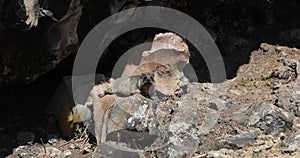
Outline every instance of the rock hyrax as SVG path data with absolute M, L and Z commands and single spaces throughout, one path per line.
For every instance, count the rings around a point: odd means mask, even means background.
M 119 96 L 129 96 L 137 93 L 141 93 L 144 96 L 150 98 L 149 92 L 150 92 L 152 87 L 151 87 L 154 83 L 154 75 L 152 74 L 143 74 L 136 76 L 132 76 L 120 78 L 115 81 L 112 86 L 105 91 L 105 94 L 116 94 Z

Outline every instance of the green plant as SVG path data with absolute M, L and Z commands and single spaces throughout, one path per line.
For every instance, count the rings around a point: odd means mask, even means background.
M 284 148 L 288 147 L 288 144 L 285 143 L 281 141 L 282 142 L 278 142 L 280 143 L 278 144 L 280 148 Z

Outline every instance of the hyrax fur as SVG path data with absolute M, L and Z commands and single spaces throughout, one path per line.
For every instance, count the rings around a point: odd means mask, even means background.
M 134 94 L 139 93 L 146 97 L 150 98 L 149 92 L 151 91 L 151 87 L 154 83 L 154 75 L 152 74 L 143 74 L 136 76 L 132 76 L 120 78 L 116 80 L 110 88 L 105 91 L 105 94 L 116 94 L 119 96 L 129 96 Z

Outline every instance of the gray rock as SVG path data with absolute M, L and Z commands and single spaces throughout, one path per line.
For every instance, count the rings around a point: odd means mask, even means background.
M 285 153 L 292 153 L 297 151 L 297 145 L 295 144 L 291 144 L 293 145 L 289 145 L 289 147 L 283 149 L 282 151 Z
M 232 136 L 232 135 L 222 138 L 219 138 L 218 143 L 221 148 L 228 148 L 237 149 L 242 148 L 246 146 L 248 146 L 256 142 L 256 140 L 258 135 L 256 131 L 254 130 L 249 130 L 251 131 L 241 133 L 241 134 L 236 135 Z
M 279 90 L 277 92 L 277 99 L 276 106 L 280 107 L 293 114 L 298 117 L 300 117 L 300 101 L 299 103 L 300 97 L 300 90 L 299 92 L 300 86 L 300 79 L 298 79 L 289 84 L 281 86 Z
M 107 133 L 106 140 L 107 141 L 111 141 L 119 143 L 123 143 L 127 145 L 127 147 L 129 147 L 133 149 L 138 149 L 143 150 L 147 147 L 150 147 L 153 143 L 154 141 L 157 137 L 157 135 L 152 135 L 148 133 L 150 132 L 137 132 L 125 130 L 118 130 L 120 131 L 115 131 L 108 134 Z
M 233 111 L 233 112 L 230 116 L 231 119 L 241 125 L 245 125 L 258 128 L 264 132 L 265 134 L 269 134 L 276 135 L 287 130 L 287 129 L 291 129 L 291 128 L 293 124 L 294 115 L 281 108 L 269 103 L 260 103 L 262 104 L 253 105 L 249 104 L 245 104 L 242 106 L 238 108 L 240 109 Z
M 95 158 L 105 157 L 106 158 L 141 158 L 143 157 L 141 153 L 142 153 L 142 151 L 138 151 L 130 149 L 123 145 L 121 143 L 117 145 L 113 143 L 109 142 L 105 142 L 107 143 L 102 143 L 98 145 L 98 146 L 95 150 L 92 157 Z
M 156 132 L 152 132 L 157 128 L 154 121 L 154 114 L 155 110 L 154 108 L 154 104 L 152 100 L 146 98 L 139 94 L 135 94 L 135 95 L 129 97 L 121 98 L 117 98 L 116 100 L 116 104 L 115 106 L 110 109 L 112 109 L 110 115 L 110 116 L 107 122 L 107 133 L 105 134 L 109 134 L 121 130 L 137 131 L 141 133 L 144 132 L 150 131 L 150 133 L 154 133 Z M 120 139 L 125 139 L 131 134 L 132 137 L 136 137 L 135 136 L 139 137 L 140 134 L 134 134 L 137 132 L 129 132 L 125 137 Z M 125 132 L 121 132 L 122 135 Z
M 282 109 L 275 106 L 276 105 L 265 103 L 261 103 L 263 104 L 256 105 L 251 107 L 248 111 L 246 116 L 243 117 L 249 117 L 249 121 L 248 125 L 251 126 L 261 129 L 264 133 L 269 134 L 275 135 L 285 131 L 286 129 L 290 129 L 292 127 L 294 115 L 293 114 L 289 113 Z
M 21 145 L 28 144 L 32 144 L 35 138 L 35 134 L 31 132 L 19 132 L 17 135 L 16 141 L 17 139 L 17 144 Z
M 263 144 L 265 145 L 261 145 L 257 147 L 252 151 L 255 153 L 256 153 L 266 150 L 270 149 L 273 147 L 271 145 Z
M 186 154 L 189 155 L 194 152 L 197 151 L 198 143 L 198 134 L 199 134 L 195 128 L 195 119 L 196 115 L 195 111 L 196 107 L 198 104 L 196 100 L 192 99 L 192 96 L 187 96 L 180 102 L 179 103 L 179 110 L 171 121 L 169 127 L 169 133 L 170 131 L 171 135 L 169 138 L 170 143 L 172 144 L 169 148 L 168 155 L 169 153 L 169 157 L 181 157 Z
M 290 145 L 288 146 L 294 145 L 298 147 L 300 147 L 300 130 L 296 132 L 290 136 L 286 138 L 284 142 L 288 144 Z

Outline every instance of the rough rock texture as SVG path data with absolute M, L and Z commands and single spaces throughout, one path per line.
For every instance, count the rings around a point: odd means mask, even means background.
M 292 59 L 292 63 L 296 63 L 300 60 L 299 55 L 299 49 L 285 47 L 285 57 L 280 56 L 276 50 L 280 47 L 264 44 L 261 49 L 253 52 L 249 64 L 242 66 L 236 78 L 220 83 L 188 83 L 179 79 L 179 82 L 185 83 L 172 95 L 154 99 L 146 98 L 138 94 L 125 98 L 121 98 L 111 95 L 99 97 L 109 85 L 109 83 L 102 83 L 94 87 L 86 104 L 90 109 L 94 109 L 92 118 L 95 123 L 95 133 L 99 144 L 94 151 L 94 158 L 98 155 L 110 156 L 113 154 L 130 157 L 134 156 L 139 157 L 209 157 L 296 157 L 300 156 L 298 139 L 300 126 L 300 120 L 296 113 L 287 108 L 293 105 L 293 100 L 289 102 L 281 102 L 282 106 L 278 106 L 278 92 L 285 93 L 280 90 L 289 90 L 290 98 L 298 97 L 296 88 L 299 81 L 298 72 L 298 64 L 291 70 L 279 61 L 288 61 Z M 39 150 L 25 146 L 13 152 L 16 154 L 43 155 L 44 151 L 39 146 Z M 270 87 L 270 82 L 282 82 L 277 88 Z M 290 80 L 282 73 L 290 70 Z M 61 154 L 63 153 L 53 149 L 54 154 Z M 48 143 L 55 144 L 55 140 Z M 266 68 L 261 71 L 261 67 Z M 246 72 L 251 74 L 247 76 Z
M 285 142 L 290 145 L 295 145 L 297 149 L 298 148 L 299 150 L 300 143 L 299 139 L 300 141 L 300 131 L 298 131 L 296 132 L 289 137 L 286 138 Z
M 258 135 L 257 131 L 251 130 L 247 132 L 244 132 L 240 134 L 233 136 L 229 135 L 222 138 L 219 138 L 218 143 L 220 148 L 226 148 L 237 149 L 254 144 L 256 142 L 257 136 Z
M 122 97 L 114 96 L 114 101 L 110 102 L 106 102 L 110 96 L 106 96 L 99 98 L 99 94 L 103 94 L 103 85 L 100 85 L 95 87 L 91 94 L 91 97 L 93 101 L 94 112 L 95 132 L 98 143 L 105 142 L 107 134 L 124 129 L 131 130 L 135 130 L 139 132 L 148 131 L 151 133 L 155 133 L 156 129 L 156 123 L 153 119 L 155 116 L 157 100 L 158 99 L 164 97 L 162 96 L 158 98 L 155 94 L 153 100 L 150 100 L 139 94 L 127 97 Z M 132 65 L 130 61 L 126 66 L 124 70 L 123 76 L 132 76 L 139 75 L 142 73 L 154 73 L 155 87 L 155 91 L 156 91 L 165 95 L 173 95 L 178 88 L 179 84 L 179 78 L 172 72 L 175 71 L 181 72 L 182 68 L 177 66 L 177 63 L 183 60 L 187 63 L 189 54 L 187 46 L 182 40 L 181 38 L 174 34 L 170 33 L 156 35 L 154 39 L 154 43 L 159 43 L 159 40 L 166 40 L 167 42 L 162 43 L 158 46 L 154 46 L 155 48 L 154 52 L 155 56 L 146 55 L 142 54 L 141 59 L 135 58 L 128 58 L 131 59 L 141 60 L 141 63 L 137 65 Z M 186 56 L 180 58 L 181 53 L 173 52 L 168 52 L 174 49 L 180 50 Z M 165 57 L 171 60 L 152 62 L 156 59 L 161 59 Z M 177 45 L 169 46 L 169 43 L 174 43 L 173 41 L 177 41 Z M 176 47 L 178 44 L 183 48 Z M 112 80 L 109 84 L 113 84 Z M 167 67 L 167 64 L 172 67 Z M 106 114 L 107 118 L 104 118 Z M 168 41 L 172 40 L 172 42 Z
M 249 125 L 254 127 L 259 128 L 267 134 L 273 134 L 271 135 L 278 134 L 288 129 L 291 129 L 293 120 L 294 119 L 293 115 L 282 110 L 278 108 L 275 108 L 274 105 L 270 104 L 261 104 L 259 109 L 254 110 L 252 111 L 259 111 L 258 115 L 254 112 L 254 114 L 250 114 L 250 118 Z
M 288 156 L 284 153 L 297 154 L 297 144 L 291 142 L 297 142 L 297 136 L 292 136 L 287 139 L 292 145 L 285 145 L 282 134 L 287 135 L 300 127 L 292 125 L 298 117 L 294 112 L 282 106 L 278 106 L 277 92 L 289 86 L 292 92 L 298 85 L 294 84 L 299 82 L 297 64 L 290 69 L 289 64 L 282 64 L 281 61 L 292 60 L 295 64 L 300 60 L 298 49 L 285 48 L 286 56 L 282 57 L 278 51 L 279 47 L 263 44 L 261 44 L 262 49 L 252 53 L 249 64 L 242 66 L 237 77 L 222 83 L 215 84 L 211 83 L 187 83 L 181 87 L 171 96 L 167 96 L 161 99 L 156 108 L 153 119 L 156 120 L 156 130 L 151 129 L 157 136 L 153 137 L 154 141 L 151 147 L 145 147 L 145 156 L 155 155 L 158 157 L 175 157 L 205 155 L 210 157 L 217 156 L 225 157 L 229 154 L 235 157 L 270 154 L 274 156 Z M 111 115 L 111 120 L 116 119 L 126 120 L 125 115 L 119 113 L 118 115 Z M 123 141 L 130 150 L 134 149 L 130 140 Z M 271 87 L 270 83 L 280 82 L 281 84 L 276 88 Z M 141 130 L 134 130 L 135 132 L 142 133 L 148 132 Z M 296 92 L 289 97 L 298 97 Z M 130 128 L 122 128 L 130 132 Z M 126 127 L 126 125 L 122 125 L 118 127 Z M 145 134 L 144 138 L 145 142 L 147 137 Z M 179 82 L 186 83 L 184 82 L 179 79 Z M 141 109 L 143 104 L 139 104 Z M 123 122 L 119 120 L 113 122 Z M 221 148 L 227 148 L 227 151 Z M 145 116 L 137 116 L 142 118 Z M 236 153 L 232 152 L 233 149 Z
M 259 128 L 267 134 L 273 134 L 271 135 L 278 134 L 286 130 L 287 129 L 291 129 L 293 120 L 294 119 L 294 115 L 283 110 L 283 109 L 279 108 L 272 104 L 271 104 L 261 103 L 263 104 L 253 105 L 245 105 L 240 109 L 232 115 L 233 119 L 241 124 L 248 124 L 248 126 L 253 127 Z
M 178 155 L 184 155 L 181 157 L 300 157 L 299 148 L 296 144 L 297 138 L 295 132 L 299 131 L 300 126 L 299 111 L 299 50 L 292 47 L 299 47 L 299 2 L 295 0 L 287 2 L 283 0 L 256 0 L 252 1 L 230 0 L 203 1 L 196 0 L 187 8 L 182 1 L 170 2 L 175 8 L 183 6 L 187 13 L 203 24 L 213 36 L 223 55 L 229 80 L 221 84 L 201 83 L 192 83 L 178 88 L 173 95 L 160 98 L 156 112 L 157 128 L 150 128 L 156 135 L 152 138 L 144 128 L 118 130 L 108 134 L 105 140 L 113 142 L 121 142 L 128 147 L 114 146 L 114 151 L 118 152 L 118 149 L 140 153 L 136 148 L 141 149 L 145 148 L 144 155 L 148 157 L 168 157 Z M 54 42 L 62 37 L 56 37 L 72 29 L 62 29 L 62 33 L 55 27 L 48 32 L 49 28 L 57 23 L 48 15 L 44 17 L 39 17 L 37 27 L 26 25 L 26 9 L 20 0 L 0 0 L 0 71 L 3 72 L 0 78 L 4 81 L 11 81 L 24 80 L 25 75 L 27 81 L 33 81 L 38 77 L 32 75 L 49 70 L 48 65 L 40 62 L 39 57 L 50 55 L 41 48 L 47 47 L 53 48 L 62 43 Z M 19 130 L 30 131 L 17 124 L 31 121 L 10 117 L 5 110 L 1 115 L 0 140 L 0 156 L 9 154 L 16 143 L 16 137 Z M 152 39 L 151 32 L 141 33 L 137 30 L 132 30 L 133 35 L 117 41 L 108 48 L 105 56 L 100 63 L 106 64 L 104 71 L 108 72 L 123 51 L 146 40 Z M 102 1 L 84 1 L 82 4 L 84 8 L 77 32 L 82 40 L 87 32 L 100 21 L 109 15 L 106 4 L 102 5 Z M 26 92 L 21 91 L 16 99 L 7 98 L 8 102 L 1 105 L 9 105 L 16 100 L 26 111 L 20 110 L 22 114 L 32 115 L 34 127 L 39 130 L 34 132 L 37 138 L 44 137 L 44 128 L 36 127 L 36 120 L 43 120 L 31 114 L 33 109 L 22 105 L 31 104 L 41 104 L 38 100 L 39 95 L 32 97 Z M 221 148 L 218 142 L 218 138 L 236 138 L 250 130 L 255 130 L 258 134 L 256 141 L 251 145 L 236 149 L 235 145 L 226 147 L 230 149 Z M 84 157 L 84 153 L 93 151 L 78 146 L 78 141 L 65 142 L 64 140 L 52 141 L 45 142 L 46 147 L 52 146 L 61 151 L 69 150 L 69 142 L 72 155 L 69 157 Z M 44 0 L 39 6 L 41 10 L 50 10 L 59 21 L 65 15 L 70 1 Z M 47 155 L 43 150 L 42 143 L 36 138 L 37 144 L 22 146 L 14 151 L 11 157 L 34 157 Z M 197 53 L 190 45 L 190 61 L 195 69 L 199 80 L 206 82 L 210 80 L 205 70 L 205 62 L 198 59 Z M 135 6 L 152 4 L 161 5 L 156 1 L 134 4 L 130 1 L 124 6 L 120 5 L 116 7 L 118 11 Z M 264 131 L 249 125 L 250 118 L 245 112 L 255 113 L 253 120 L 259 120 Z M 141 121 L 145 106 L 141 106 L 131 120 Z M 103 114 L 107 119 L 109 110 L 119 111 L 109 106 L 99 109 L 102 119 Z M 102 87 L 93 96 L 95 103 L 103 91 Z M 0 85 L 1 96 L 7 94 L 7 87 Z M 263 44 L 258 48 L 261 42 L 284 45 L 288 45 L 288 47 Z M 269 105 L 272 110 L 270 115 L 265 116 L 264 112 Z M 286 126 L 273 126 L 274 122 L 278 125 L 283 121 Z M 57 60 L 50 57 L 44 60 L 50 62 Z M 46 84 L 52 86 L 51 81 L 47 77 Z M 23 103 L 23 98 L 29 98 L 29 102 Z M 136 141 L 128 141 L 127 138 L 136 138 Z M 69 49 L 64 49 L 63 53 L 69 54 Z M 84 144 L 89 141 L 85 139 L 79 141 Z M 18 109 L 11 105 L 13 111 Z M 169 1 L 159 1 L 163 3 L 169 3 Z M 40 92 L 46 90 L 42 86 Z M 69 16 L 74 18 L 76 13 Z M 92 102 L 87 105 L 91 108 Z M 266 135 L 267 132 L 275 135 Z M 46 34 L 51 37 L 44 38 Z M 27 65 L 33 66 L 28 69 Z M 29 63 L 22 66 L 24 62 Z M 33 11 L 34 16 L 38 15 Z M 291 145 L 286 142 L 288 139 Z M 141 73 L 144 69 L 137 72 Z M 76 110 L 80 112 L 86 111 Z

